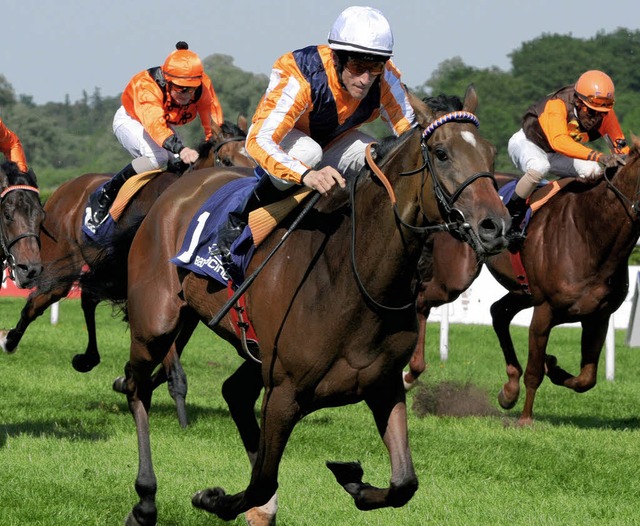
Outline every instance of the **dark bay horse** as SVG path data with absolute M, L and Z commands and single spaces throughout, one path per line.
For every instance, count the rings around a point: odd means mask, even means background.
M 45 270 L 34 291 L 28 298 L 15 328 L 0 331 L 0 345 L 8 352 L 15 351 L 28 326 L 52 304 L 66 297 L 74 283 L 79 282 L 81 286 L 81 304 L 88 332 L 88 342 L 84 354 L 75 355 L 72 362 L 74 368 L 80 372 L 89 372 L 100 362 L 96 336 L 95 311 L 100 301 L 123 302 L 126 298 L 126 262 L 129 245 L 138 226 L 157 197 L 180 177 L 174 172 L 166 171 L 159 174 L 141 189 L 124 211 L 118 223 L 114 236 L 118 238 L 118 249 L 108 251 L 87 239 L 82 232 L 82 222 L 88 197 L 95 189 L 109 178 L 111 174 L 85 174 L 63 184 L 48 199 L 45 206 L 46 217 L 40 238 L 42 243 L 41 254 Z M 208 167 L 215 165 L 224 166 L 240 163 L 245 166 L 252 165 L 244 149 L 244 140 L 246 136 L 246 119 L 239 117 L 237 125 L 227 122 L 220 128 L 214 125 L 214 137 L 199 147 L 200 157 L 192 169 Z
M 3 277 L 5 269 L 9 269 L 9 275 L 19 288 L 31 288 L 42 271 L 39 236 L 41 226 L 45 216 L 41 202 L 35 174 L 31 171 L 25 173 L 20 171 L 15 163 L 6 160 L 0 166 L 0 260 Z
M 546 374 L 553 383 L 581 393 L 595 387 L 599 359 L 606 337 L 610 317 L 623 302 L 628 291 L 628 259 L 640 236 L 640 140 L 634 137 L 632 151 L 626 163 L 612 175 L 607 171 L 604 179 L 593 187 L 574 181 L 533 215 L 521 253 L 522 261 L 528 280 L 528 292 L 518 283 L 508 254 L 488 258 L 486 264 L 491 273 L 509 292 L 491 306 L 493 325 L 506 361 L 508 378 L 497 398 L 504 409 L 511 409 L 518 400 L 522 372 L 509 331 L 510 324 L 516 313 L 533 306 L 533 313 L 529 331 L 528 360 L 524 374 L 525 400 L 519 424 L 527 424 L 533 421 L 533 408 L 536 392 Z M 547 346 L 550 332 L 557 324 L 581 322 L 581 372 L 575 376 L 561 368 L 553 355 L 547 354 Z
M 503 250 L 509 216 L 498 196 L 490 172 L 495 149 L 477 133 L 473 114 L 477 101 L 474 89 L 469 89 L 461 112 L 435 113 L 423 103 L 419 112 L 421 126 L 377 146 L 374 154 L 384 175 L 375 177 L 367 167 L 349 182 L 348 191 L 337 188 L 317 202 L 245 293 L 248 310 L 260 341 L 261 366 L 248 361 L 224 384 L 224 393 L 252 464 L 252 477 L 245 491 L 229 496 L 220 488 L 202 490 L 192 497 L 193 504 L 226 520 L 268 502 L 276 493 L 280 460 L 295 424 L 306 415 L 321 408 L 365 401 L 373 413 L 380 435 L 389 450 L 392 474 L 389 488 L 377 488 L 363 482 L 359 463 L 327 463 L 341 485 L 351 494 L 359 510 L 404 505 L 418 489 L 407 436 L 405 394 L 400 374 L 414 349 L 417 333 L 413 279 L 427 228 L 444 221 L 472 244 L 482 257 Z M 200 320 L 209 323 L 228 299 L 226 287 L 200 275 L 178 270 L 168 260 L 179 252 L 190 219 L 209 196 L 226 183 L 248 174 L 244 168 L 192 171 L 160 196 L 139 228 L 129 252 L 128 309 L 131 337 L 130 359 L 125 368 L 127 397 L 137 427 L 139 462 L 135 487 L 140 499 L 127 518 L 127 525 L 152 525 L 158 520 L 155 499 L 157 483 L 151 460 L 149 413 L 153 390 L 152 373 L 170 350 L 181 350 Z M 247 272 L 260 266 L 289 226 L 291 220 L 282 223 L 258 248 Z M 241 345 L 229 315 L 212 329 L 241 353 Z M 259 427 L 253 408 L 262 387 L 264 391 Z

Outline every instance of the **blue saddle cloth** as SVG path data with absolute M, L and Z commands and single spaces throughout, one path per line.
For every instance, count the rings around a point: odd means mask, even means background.
M 499 194 L 505 204 L 509 202 L 515 191 L 516 183 L 517 185 L 518 180 L 514 180 L 507 183 L 499 189 Z M 531 208 L 527 208 L 525 216 L 521 224 L 522 230 L 525 230 L 531 218 L 532 214 Z M 538 186 L 537 189 L 549 183 L 544 179 Z
M 246 269 L 255 250 L 251 229 L 248 225 L 243 232 L 234 242 L 231 246 L 233 264 L 225 268 L 218 256 L 210 254 L 217 245 L 217 233 L 220 225 L 226 221 L 229 213 L 235 210 L 242 204 L 253 189 L 257 181 L 254 177 L 242 178 L 231 181 L 223 186 L 211 196 L 207 200 L 197 212 L 191 221 L 185 235 L 181 249 L 175 257 L 170 260 L 175 265 L 194 273 L 215 279 L 226 286 L 230 279 L 234 284 L 239 285 L 243 282 Z
M 86 226 L 87 221 L 89 218 L 90 211 L 87 206 L 83 220 L 82 231 L 84 235 L 96 244 L 106 246 L 112 237 L 117 226 L 111 215 L 108 215 L 106 219 L 94 232 Z M 106 182 L 100 186 L 92 193 L 96 193 L 100 191 Z

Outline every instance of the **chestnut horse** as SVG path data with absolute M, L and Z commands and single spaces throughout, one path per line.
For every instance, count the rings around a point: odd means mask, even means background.
M 31 288 L 42 271 L 39 234 L 45 215 L 40 199 L 35 175 L 32 171 L 26 172 L 20 172 L 17 165 L 10 161 L 4 161 L 0 167 L 0 265 L 4 280 L 4 270 L 9 269 L 9 276 L 19 288 Z
M 286 220 L 257 248 L 247 272 L 251 273 L 268 258 L 272 258 L 244 295 L 260 344 L 261 366 L 247 361 L 225 384 L 225 395 L 252 463 L 252 477 L 245 491 L 229 496 L 220 488 L 202 490 L 192 497 L 193 504 L 226 520 L 268 502 L 276 493 L 279 466 L 289 435 L 303 416 L 321 408 L 365 401 L 371 410 L 391 460 L 391 482 L 388 488 L 378 488 L 363 482 L 359 463 L 327 463 L 341 485 L 350 493 L 361 510 L 405 505 L 418 487 L 408 442 L 405 394 L 400 375 L 413 350 L 417 335 L 413 278 L 426 232 L 444 221 L 472 244 L 482 257 L 502 251 L 507 246 L 504 236 L 509 217 L 498 195 L 490 172 L 495 150 L 476 130 L 476 90 L 468 89 L 463 111 L 436 114 L 418 100 L 420 126 L 376 146 L 375 157 L 383 173 L 375 177 L 367 166 L 348 182 L 348 191 L 336 188 L 314 205 L 295 230 L 287 230 L 291 220 Z M 157 482 L 151 460 L 149 413 L 153 391 L 152 372 L 170 350 L 181 350 L 200 320 L 208 324 L 228 299 L 227 288 L 214 280 L 175 267 L 169 260 L 180 251 L 188 225 L 205 200 L 224 184 L 248 174 L 244 168 L 191 171 L 159 197 L 135 235 L 129 255 L 128 309 L 131 337 L 130 359 L 125 369 L 127 396 L 137 429 L 139 461 L 135 487 L 140 499 L 125 521 L 129 525 L 155 525 Z M 228 314 L 212 329 L 241 353 L 242 346 Z M 265 390 L 258 427 L 253 406 L 263 385 Z M 290 234 L 278 251 L 271 252 L 286 233 Z
M 112 244 L 119 249 L 108 251 L 87 239 L 82 232 L 82 225 L 87 199 L 92 192 L 109 178 L 110 174 L 85 174 L 63 184 L 48 199 L 45 206 L 46 218 L 40 238 L 42 245 L 41 254 L 45 270 L 34 291 L 28 298 L 15 328 L 0 331 L 0 345 L 7 352 L 15 351 L 28 326 L 53 303 L 66 297 L 74 283 L 81 282 L 81 304 L 88 332 L 88 341 L 85 353 L 75 355 L 72 362 L 74 368 L 80 372 L 89 372 L 100 362 L 96 336 L 95 312 L 99 301 L 123 302 L 126 298 L 126 260 L 130 243 L 137 228 L 156 198 L 179 177 L 177 173 L 166 171 L 159 174 L 143 187 L 123 212 L 114 235 L 120 241 Z M 201 157 L 191 169 L 216 165 L 224 166 L 236 164 L 252 165 L 243 147 L 246 134 L 246 120 L 240 116 L 237 126 L 227 122 L 220 128 L 214 126 L 214 137 L 200 146 L 199 151 Z
M 498 395 L 499 404 L 506 409 L 512 408 L 518 400 L 520 387 L 519 381 L 523 373 L 509 331 L 510 324 L 516 313 L 533 306 L 533 313 L 529 331 L 529 348 L 526 369 L 524 374 L 525 400 L 519 423 L 526 424 L 533 422 L 533 409 L 536 392 L 546 374 L 553 383 L 581 393 L 595 387 L 599 357 L 605 341 L 611 315 L 620 307 L 628 292 L 628 259 L 640 236 L 640 140 L 634 137 L 632 150 L 626 164 L 611 174 L 609 170 L 597 185 L 591 186 L 577 182 L 571 183 L 533 215 L 521 253 L 522 262 L 528 279 L 528 290 L 518 283 L 508 253 L 488 258 L 486 264 L 491 273 L 509 292 L 491 306 L 493 325 L 505 358 L 508 379 Z M 557 325 L 579 321 L 582 327 L 580 373 L 575 376 L 561 368 L 553 355 L 546 354 L 550 331 Z

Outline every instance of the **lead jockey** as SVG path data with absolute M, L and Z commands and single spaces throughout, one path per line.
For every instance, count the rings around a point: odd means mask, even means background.
M 574 85 L 566 86 L 534 103 L 524 115 L 521 129 L 512 136 L 508 144 L 508 152 L 516 167 L 525 173 L 517 183 L 513 196 L 506 205 L 512 217 L 512 225 L 509 235 L 517 246 L 523 237 L 520 230 L 527 207 L 526 200 L 545 176 L 550 172 L 559 177 L 573 177 L 588 181 L 596 181 L 603 175 L 603 166 L 616 164 L 615 154 L 628 154 L 629 150 L 614 110 L 615 92 L 613 81 L 603 71 L 591 70 L 582 74 Z M 586 144 L 593 141 L 608 134 L 615 150 L 609 156 L 591 148 Z
M 175 131 L 175 127 L 185 125 L 199 116 L 207 141 L 212 135 L 212 120 L 220 127 L 224 121 L 222 109 L 209 76 L 205 73 L 199 56 L 188 48 L 187 43 L 181 41 L 176 44 L 176 49 L 166 59 L 163 65 L 144 70 L 135 75 L 127 85 L 122 95 L 122 105 L 117 111 L 113 120 L 113 130 L 117 139 L 135 159 L 116 174 L 98 191 L 91 194 L 87 215 L 86 227 L 93 231 L 107 218 L 108 211 L 119 190 L 127 179 L 134 175 L 166 166 L 171 155 L 177 154 L 186 165 L 198 160 L 198 152 L 184 145 Z
M 356 129 L 363 124 L 381 117 L 397 137 L 414 125 L 415 117 L 398 69 L 391 60 L 394 40 L 389 22 L 379 10 L 369 7 L 352 6 L 344 10 L 335 21 L 328 36 L 328 45 L 313 45 L 283 55 L 274 64 L 267 89 L 256 110 L 246 141 L 247 151 L 264 173 L 248 198 L 238 209 L 230 213 L 228 220 L 218 231 L 218 247 L 216 252 L 224 262 L 229 261 L 231 245 L 246 225 L 250 211 L 280 199 L 284 191 L 304 185 L 325 195 L 336 184 L 345 188 L 344 175 L 356 173 L 365 165 L 365 148 L 374 138 Z
M 0 150 L 4 155 L 6 159 L 17 164 L 19 170 L 26 173 L 28 169 L 26 158 L 23 147 L 20 140 L 16 134 L 8 128 L 6 126 L 0 118 Z

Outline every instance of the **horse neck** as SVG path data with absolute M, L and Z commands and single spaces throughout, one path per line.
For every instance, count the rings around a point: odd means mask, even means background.
M 381 296 L 397 297 L 399 293 L 411 294 L 411 282 L 416 271 L 418 261 L 425 237 L 398 224 L 390 196 L 382 185 L 370 178 L 374 177 L 372 173 L 366 180 L 357 181 L 351 220 L 355 221 L 356 233 L 356 260 L 360 267 L 358 271 L 365 284 Z M 418 139 L 417 153 L 411 150 L 411 141 L 403 149 L 410 150 L 405 154 L 399 154 L 380 168 L 390 180 L 395 192 L 398 212 L 402 221 L 412 226 L 424 226 L 424 219 L 421 213 L 419 203 L 419 194 L 421 187 L 421 173 L 408 176 L 400 176 L 400 172 L 408 172 L 420 167 L 422 163 L 422 158 Z M 347 235 L 351 244 L 351 232 Z M 353 224 L 349 221 L 349 231 Z
M 640 218 L 632 209 L 632 205 L 638 198 L 638 177 L 640 177 L 640 162 L 636 159 L 628 165 L 620 169 L 619 173 L 611 180 L 612 184 L 624 198 L 620 196 L 605 183 L 601 183 L 594 191 L 584 193 L 588 201 L 579 214 L 586 218 L 587 223 L 584 228 L 593 235 L 597 236 L 596 246 L 600 247 L 609 262 L 613 263 L 617 256 L 626 262 L 640 235 Z

